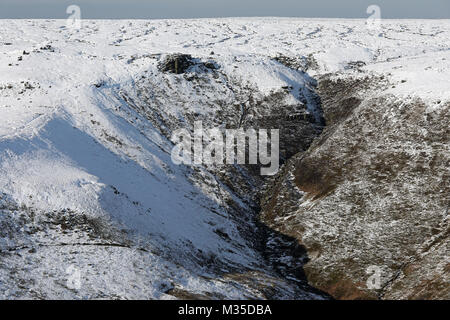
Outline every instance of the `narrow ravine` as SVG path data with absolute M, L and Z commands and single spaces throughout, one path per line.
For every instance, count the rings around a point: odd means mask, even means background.
M 286 281 L 291 282 L 303 292 L 310 292 L 329 299 L 329 295 L 309 285 L 302 266 L 308 261 L 308 253 L 296 238 L 280 233 L 261 220 L 261 207 L 267 199 L 267 193 L 273 193 L 273 186 L 281 172 L 286 171 L 286 167 L 292 157 L 306 151 L 315 140 L 319 138 L 325 126 L 325 122 L 322 112 L 321 99 L 315 91 L 317 84 L 316 80 L 285 61 L 279 62 L 305 79 L 307 84 L 298 83 L 267 96 L 256 93 L 254 88 L 230 78 L 218 68 L 204 73 L 186 73 L 191 64 L 202 67 L 206 64 L 194 59 L 188 55 L 177 54 L 169 56 L 164 62 L 160 62 L 162 72 L 174 72 L 181 79 L 185 78 L 194 83 L 196 90 L 209 90 L 207 82 L 211 73 L 217 79 L 217 73 L 223 77 L 224 85 L 238 100 L 231 102 L 240 110 L 236 115 L 225 109 L 216 115 L 212 121 L 199 114 L 190 115 L 190 111 L 185 115 L 189 120 L 191 129 L 194 121 L 201 120 L 210 124 L 222 124 L 227 128 L 276 129 L 280 129 L 280 171 L 275 177 L 265 177 L 260 175 L 260 165 L 227 165 L 207 169 L 217 182 L 219 198 L 229 191 L 246 204 L 249 211 L 243 212 L 236 203 L 228 207 L 229 212 L 239 226 L 242 235 L 264 259 L 264 264 Z M 161 132 L 169 139 L 172 131 L 180 125 L 179 121 L 165 114 L 163 106 L 159 107 L 150 97 L 163 95 L 162 92 L 155 93 L 156 88 L 150 87 L 146 80 L 141 80 L 137 85 L 139 93 L 134 92 L 121 93 L 134 109 L 141 113 L 152 123 L 162 129 Z M 298 100 L 297 105 L 283 105 L 283 99 L 290 95 L 296 96 Z M 165 94 L 177 104 L 187 98 L 180 95 L 171 96 L 166 92 Z M 196 183 L 204 183 L 205 176 L 197 174 Z M 228 203 L 236 201 L 230 198 L 223 203 Z M 183 70 L 174 68 L 181 65 Z M 225 104 L 222 108 L 231 108 Z

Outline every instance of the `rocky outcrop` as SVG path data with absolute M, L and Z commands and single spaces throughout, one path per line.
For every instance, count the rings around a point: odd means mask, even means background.
M 194 58 L 188 54 L 174 53 L 176 54 L 169 54 L 162 58 L 158 65 L 158 69 L 162 72 L 167 72 L 177 74 L 183 74 L 187 72 L 191 68 L 197 66 L 204 70 L 208 69 L 213 70 L 219 67 L 215 63 L 210 61 L 206 62 L 202 62 L 198 59 Z

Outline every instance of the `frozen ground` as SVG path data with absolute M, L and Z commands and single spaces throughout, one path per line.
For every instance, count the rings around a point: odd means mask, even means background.
M 315 20 L 262 18 L 246 19 L 124 21 L 84 21 L 80 30 L 67 29 L 64 21 L 24 20 L 0 20 L 0 298 L 180 298 L 185 294 L 219 298 L 317 298 L 321 296 L 299 289 L 296 281 L 285 279 L 268 267 L 252 241 L 241 230 L 246 220 L 252 229 L 251 211 L 247 203 L 218 181 L 213 174 L 200 167 L 197 180 L 190 168 L 174 165 L 169 158 L 172 144 L 168 139 L 172 127 L 148 119 L 136 106 L 156 105 L 172 125 L 188 125 L 191 114 L 200 114 L 214 123 L 214 112 L 233 104 L 239 90 L 249 86 L 260 98 L 287 87 L 291 88 L 285 103 L 296 104 L 300 98 L 298 92 L 307 86 L 312 77 L 338 72 L 350 75 L 361 73 L 385 75 L 394 84 L 385 91 L 406 100 L 419 96 L 433 108 L 439 108 L 450 99 L 450 21 L 384 21 L 379 31 L 369 31 L 362 20 Z M 168 53 L 186 53 L 205 61 L 212 61 L 219 66 L 218 72 L 199 76 L 204 83 L 200 89 L 180 75 L 160 73 L 157 63 Z M 273 59 L 278 56 L 292 57 L 304 72 L 291 69 Z M 239 207 L 240 217 L 233 216 L 221 194 L 227 194 Z M 80 285 L 74 288 L 69 284 L 74 270 L 80 271 Z M 145 100 L 139 101 L 137 90 L 145 91 Z

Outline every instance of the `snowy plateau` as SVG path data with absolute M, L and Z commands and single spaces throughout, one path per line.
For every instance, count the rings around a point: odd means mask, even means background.
M 68 28 L 64 20 L 0 20 L 0 299 L 449 299 L 450 261 L 448 208 L 450 189 L 450 20 L 383 20 L 378 29 L 368 28 L 365 20 L 274 18 L 232 18 L 189 20 L 83 20 L 80 29 Z M 253 165 L 191 166 L 173 164 L 171 134 L 180 127 L 192 131 L 195 121 L 202 120 L 204 127 L 280 129 L 280 169 L 275 176 L 263 177 Z

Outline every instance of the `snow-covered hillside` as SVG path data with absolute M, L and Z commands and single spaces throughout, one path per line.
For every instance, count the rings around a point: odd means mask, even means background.
M 214 169 L 178 166 L 171 162 L 171 133 L 178 128 L 192 129 L 193 121 L 199 119 L 209 126 L 231 127 L 240 125 L 242 106 L 249 108 L 248 124 L 264 124 L 265 117 L 290 108 L 317 116 L 321 111 L 315 98 L 315 78 L 330 73 L 342 73 L 349 77 L 367 74 L 386 77 L 390 84 L 383 92 L 404 99 L 420 98 L 429 103 L 429 111 L 441 108 L 450 100 L 450 21 L 385 21 L 377 34 L 367 29 L 363 20 L 315 20 L 264 18 L 246 19 L 124 21 L 83 21 L 81 30 L 66 28 L 65 21 L 23 20 L 0 20 L 0 298 L 147 298 L 164 299 L 202 297 L 213 298 L 281 298 L 314 299 L 326 297 L 307 285 L 301 276 L 290 275 L 270 263 L 270 252 L 286 248 L 281 244 L 294 241 L 259 223 L 252 192 L 262 182 L 240 167 Z M 200 62 L 182 74 L 162 72 L 157 66 L 171 53 L 189 54 Z M 306 149 L 321 130 L 320 122 L 302 123 L 307 132 L 286 146 L 284 157 Z M 305 261 L 304 256 L 288 251 L 275 254 L 297 273 Z M 277 244 L 269 251 L 269 240 Z

